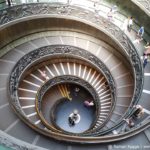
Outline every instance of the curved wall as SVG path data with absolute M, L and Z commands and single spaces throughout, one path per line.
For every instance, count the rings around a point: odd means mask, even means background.
M 134 47 L 131 42 L 121 30 L 113 24 L 105 20 L 101 19 L 98 23 L 98 24 L 87 21 L 88 18 L 84 19 L 79 18 L 60 15 L 48 15 L 41 14 L 43 15 L 36 15 L 25 17 L 11 21 L 11 23 L 8 23 L 0 27 L 0 33 L 1 47 L 3 47 L 9 43 L 24 37 L 30 35 L 42 32 L 53 31 L 59 32 L 68 31 L 76 33 L 81 33 L 87 36 L 87 35 L 96 38 L 94 39 L 102 40 L 107 43 L 114 48 L 113 54 L 117 55 L 122 59 L 124 60 L 125 64 L 129 66 L 129 67 L 131 71 L 133 66 L 133 70 L 137 73 L 137 77 L 134 73 L 133 75 L 137 81 L 141 83 L 143 82 L 141 76 L 141 72 L 137 72 L 141 69 L 139 57 L 138 57 Z M 135 92 L 138 92 L 137 88 Z M 139 94 L 137 97 L 141 94 L 139 92 Z M 137 83 L 136 87 L 139 84 Z M 89 16 L 89 18 L 91 17 L 93 16 Z M 121 39 L 118 38 L 121 37 Z M 83 17 L 84 18 L 84 14 Z
M 99 30 L 98 27 L 93 24 L 89 25 L 88 26 L 88 22 L 75 18 L 69 17 L 61 17 L 55 16 L 51 17 L 50 15 L 49 17 L 42 15 L 44 16 L 32 17 L 31 17 L 15 21 L 15 22 L 10 23 L 5 26 L 2 27 L 0 31 L 0 42 L 1 40 L 0 46 L 1 48 L 14 41 L 24 37 L 30 35 L 42 32 L 57 31 L 68 31 L 85 34 L 86 37 L 86 35 L 94 37 L 94 38 L 102 40 L 114 48 L 117 51 L 113 51 L 114 54 L 117 55 L 123 59 L 125 64 L 129 65 L 126 60 L 128 58 L 123 50 L 120 49 L 122 49 L 119 43 L 116 42 L 115 39 L 114 39 L 104 31 Z M 125 59 L 124 60 L 124 55 L 127 58 Z

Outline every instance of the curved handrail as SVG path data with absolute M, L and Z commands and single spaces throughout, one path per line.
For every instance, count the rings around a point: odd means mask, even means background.
M 57 84 L 67 83 L 65 84 L 70 83 L 72 83 L 77 84 L 83 87 L 92 95 L 96 108 L 96 118 L 94 122 L 93 122 L 91 127 L 87 130 L 90 130 L 95 126 L 99 116 L 100 106 L 100 102 L 98 96 L 98 95 L 95 90 L 88 82 L 83 80 L 78 77 L 70 75 L 65 75 L 61 76 L 58 76 L 53 78 L 49 80 L 40 87 L 36 96 L 36 110 L 38 114 L 38 115 L 42 121 L 45 126 L 49 129 L 53 131 L 53 128 L 55 132 L 56 131 L 61 132 L 63 131 L 64 134 L 74 134 L 63 130 L 55 130 L 50 124 L 49 126 L 49 124 L 42 114 L 41 109 L 41 103 L 44 95 L 48 90 L 54 86 L 59 85 Z M 80 134 L 76 134 L 74 135 L 82 136 L 82 133 L 78 133 Z
M 100 104 L 99 104 L 100 102 L 98 96 L 96 92 L 90 84 L 87 83 L 89 82 L 84 81 L 84 80 L 74 76 L 68 75 L 63 75 L 61 76 L 55 77 L 49 80 L 40 87 L 36 96 L 36 109 L 38 114 L 40 118 L 47 128 L 51 129 L 51 130 L 53 129 L 46 120 L 43 116 L 41 111 L 41 107 L 40 105 L 42 101 L 44 95 L 47 91 L 48 90 L 54 86 L 59 84 L 62 83 L 71 83 L 80 84 L 78 85 L 82 86 L 91 94 L 96 105 L 96 112 L 97 116 L 94 122 L 93 123 L 92 128 L 94 127 L 99 116 L 98 113 L 99 115 Z M 73 134 L 65 131 L 62 132 L 65 134 Z M 79 134 L 77 135 L 83 135 L 81 134 L 83 133 Z M 58 132 L 60 131 L 59 129 Z
M 149 16 L 150 16 L 150 4 L 149 0 L 130 0 L 135 4 L 141 9 Z
M 107 33 L 110 37 L 114 38 L 116 42 L 120 45 L 120 47 L 124 48 L 124 54 L 125 52 L 126 56 L 129 56 L 129 59 L 133 68 L 135 75 L 135 88 L 134 95 L 137 95 L 135 96 L 134 97 L 132 101 L 134 103 L 130 105 L 132 105 L 138 102 L 139 98 L 141 94 L 143 82 L 143 78 L 142 73 L 143 72 L 141 62 L 139 57 L 137 53 L 135 48 L 131 42 L 123 32 L 117 27 L 113 24 L 112 24 L 105 19 L 103 18 L 99 18 L 99 27 L 96 26 L 97 24 L 97 22 L 95 18 L 91 21 L 91 22 L 96 24 L 95 27 L 102 30 L 103 32 Z M 77 16 L 80 18 L 84 17 L 82 15 L 80 16 L 78 12 Z M 88 14 L 92 15 L 92 13 L 90 11 Z M 84 18 L 84 22 L 87 19 L 89 18 Z M 125 115 L 127 116 L 132 112 L 127 112 L 130 113 Z M 89 25 L 93 25 L 88 21 L 86 22 L 91 24 Z M 27 8 L 29 7 L 25 7 L 25 11 Z M 34 14 L 36 12 L 35 10 Z M 39 5 L 40 7 L 40 4 Z M 42 8 L 42 5 L 41 6 Z M 42 9 L 41 10 L 42 12 Z
M 9 91 L 11 95 L 11 100 L 10 102 L 18 114 L 23 116 L 26 117 L 23 112 L 21 107 L 19 103 L 18 94 L 17 90 L 21 77 L 27 69 L 37 62 L 38 64 L 40 60 L 46 59 L 45 61 L 48 59 L 56 57 L 57 58 L 58 56 L 61 57 L 61 55 L 68 58 L 72 57 L 73 58 L 77 58 L 85 61 L 92 65 L 98 72 L 102 73 L 109 85 L 112 97 L 113 98 L 115 104 L 116 97 L 115 96 L 115 83 L 109 71 L 105 65 L 96 57 L 92 54 L 80 48 L 75 47 L 66 45 L 53 45 L 49 46 L 46 46 L 33 51 L 27 54 L 21 58 L 15 66 L 10 76 L 9 87 Z M 49 83 L 53 81 L 50 80 L 45 83 L 44 84 L 44 85 Z M 112 106 L 109 113 L 111 113 L 113 109 L 114 106 Z M 48 125 L 43 119 L 43 121 L 47 127 Z M 56 129 L 52 128 L 50 129 L 56 131 Z M 64 78 L 67 83 L 67 79 Z M 92 96 L 95 97 L 96 97 L 96 95 Z M 106 119 L 104 123 L 107 121 Z M 97 105 L 99 106 L 98 102 Z M 39 113 L 38 113 L 39 115 L 41 114 Z

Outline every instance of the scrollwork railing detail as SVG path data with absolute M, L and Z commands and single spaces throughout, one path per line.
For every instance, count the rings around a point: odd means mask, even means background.
M 127 35 L 122 32 L 121 29 L 106 19 L 100 16 L 97 18 L 94 13 L 83 9 L 83 8 L 76 7 L 63 5 L 55 4 L 52 5 L 44 3 L 37 3 L 35 4 L 30 4 L 15 6 L 8 9 L 3 9 L 5 10 L 0 11 L 0 23 L 1 25 L 5 25 L 5 24 L 20 18 L 37 15 L 42 15 L 46 14 L 53 15 L 53 14 L 58 15 L 58 14 L 64 16 L 72 16 L 78 18 L 80 18 L 89 22 L 91 22 L 98 26 L 99 28 L 105 32 L 110 36 L 116 40 L 124 49 L 124 53 L 128 56 L 131 63 L 132 64 L 135 75 L 135 93 L 136 97 L 132 100 L 139 98 L 141 94 L 143 81 L 143 72 L 141 64 L 141 61 L 137 52 L 135 48 L 131 42 L 128 38 Z M 68 13 L 69 10 L 69 15 Z
M 75 76 L 68 75 L 65 75 L 61 76 L 55 77 L 49 80 L 42 86 L 41 87 L 38 92 L 36 98 L 36 108 L 40 118 L 44 122 L 46 127 L 51 129 L 52 130 L 53 130 L 50 125 L 49 125 L 47 121 L 43 116 L 41 110 L 41 105 L 43 98 L 43 97 L 47 91 L 51 88 L 52 88 L 56 85 L 66 83 L 64 84 L 70 83 L 77 84 L 85 88 L 92 96 L 93 100 L 95 104 L 96 109 L 96 113 L 95 117 L 96 116 L 95 120 L 92 124 L 90 128 L 89 130 L 88 128 L 88 132 L 95 126 L 99 116 L 100 110 L 101 109 L 100 104 L 99 97 L 95 90 L 88 82 L 81 79 Z M 63 131 L 63 133 L 68 134 L 73 135 L 73 133 L 67 132 L 68 131 Z M 81 135 L 82 137 L 83 133 L 79 134 L 74 134 L 80 136 Z
M 114 104 L 115 104 L 116 99 L 115 95 L 116 95 L 115 83 L 111 74 L 107 68 L 97 57 L 90 53 L 82 49 L 76 47 L 65 45 L 50 45 L 52 46 L 48 46 L 40 48 L 29 53 L 25 55 L 18 61 L 13 70 L 10 76 L 9 87 L 9 89 L 11 97 L 11 101 L 10 101 L 12 105 L 15 109 L 18 114 L 24 116 L 22 117 L 26 117 L 23 112 L 19 102 L 18 95 L 18 90 L 17 90 L 22 76 L 26 70 L 30 68 L 33 64 L 39 63 L 40 60 L 45 61 L 46 61 L 52 58 L 58 57 L 67 58 L 71 58 L 83 60 L 90 64 L 92 66 L 99 72 L 103 74 L 107 81 L 110 89 L 112 99 Z M 62 82 L 62 80 L 66 81 L 66 82 L 70 81 L 75 82 L 77 83 L 79 79 L 76 77 L 72 78 L 74 77 L 65 76 L 65 78 L 63 77 L 57 77 L 55 80 L 51 80 L 47 83 L 51 82 L 52 86 L 55 83 L 57 79 L 57 82 Z M 80 81 L 82 85 L 89 89 L 90 87 L 90 92 L 92 95 L 94 99 L 98 99 L 95 94 L 93 95 L 92 93 L 95 93 L 88 84 L 85 84 L 85 81 Z M 43 88 L 44 90 L 40 91 L 40 94 L 43 95 L 45 90 L 47 89 L 46 84 Z M 112 106 L 109 113 L 111 113 L 114 107 L 114 105 L 113 105 Z M 97 100 L 97 105 L 100 109 L 99 105 L 100 105 Z M 94 135 L 94 128 L 92 131 Z M 107 120 L 103 121 L 106 122 Z M 89 134 L 86 135 L 89 136 Z
M 107 20 L 99 16 L 98 20 L 93 13 L 77 7 L 70 6 L 69 5 L 68 10 L 64 11 L 65 7 L 61 5 L 52 5 L 54 6 L 47 4 L 26 4 L 28 5 L 16 6 L 9 9 L 6 9 L 0 12 L 0 24 L 5 26 L 5 24 L 20 18 L 31 16 L 49 14 L 49 15 L 53 14 L 58 15 L 58 18 L 61 14 L 61 16 L 65 15 L 66 18 L 68 14 L 69 15 L 78 18 L 84 21 L 92 23 L 97 26 L 98 29 L 101 30 L 107 34 L 107 35 L 112 37 L 116 43 L 122 47 L 122 51 L 127 57 L 127 58 L 130 62 L 134 72 L 135 80 L 135 86 L 134 95 L 132 100 L 133 104 L 137 102 L 139 99 L 141 94 L 143 83 L 143 71 L 140 58 L 134 46 L 126 35 L 116 26 Z M 25 55 L 24 60 L 20 60 L 15 67 L 16 67 L 13 71 L 11 75 L 10 82 L 10 91 L 13 105 L 16 107 L 17 111 L 22 113 L 20 107 L 18 103 L 17 95 L 17 91 L 16 91 L 18 86 L 19 78 L 24 71 L 24 68 L 28 68 L 29 64 L 39 59 L 44 57 L 44 55 L 59 55 L 60 53 L 66 55 L 79 55 L 83 54 L 83 50 L 73 50 L 74 48 L 67 46 L 61 47 L 57 46 L 57 49 L 54 45 L 54 47 L 46 47 L 42 48 L 38 51 L 35 51 Z M 113 79 L 110 75 L 110 73 L 105 66 L 100 63 L 96 63 L 100 61 L 93 55 L 89 55 L 84 51 L 86 58 L 89 62 L 93 61 L 92 63 L 96 65 L 101 68 L 105 76 L 108 80 L 111 89 L 113 94 L 115 93 L 115 87 L 113 91 L 114 83 Z

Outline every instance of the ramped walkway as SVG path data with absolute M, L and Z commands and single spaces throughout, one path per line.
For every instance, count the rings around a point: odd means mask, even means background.
M 139 103 L 140 104 L 145 108 L 145 113 L 148 115 L 146 116 L 150 115 L 150 106 L 149 102 L 150 92 L 150 66 L 149 62 L 144 71 L 144 86 L 142 95 L 140 100 Z M 106 18 L 107 17 L 107 13 L 109 10 L 111 6 L 109 3 L 107 6 L 102 5 L 100 6 L 96 6 L 99 7 L 95 9 L 98 9 L 98 15 L 101 15 Z M 122 26 L 124 19 L 125 21 L 125 16 L 124 16 L 118 12 L 115 15 L 114 21 L 113 23 L 120 27 Z M 142 56 L 144 49 L 143 45 L 145 45 L 145 41 L 141 41 L 138 45 L 138 43 L 134 43 L 134 44 L 138 51 L 140 56 Z M 137 29 L 136 32 L 132 30 L 130 33 L 128 31 L 127 34 L 130 38 L 132 42 L 133 41 L 135 40 Z M 148 140 L 150 141 L 149 132 L 150 134 L 150 129 L 148 129 L 144 131 L 144 133 Z M 136 142 L 136 139 L 142 139 L 143 135 L 144 136 L 142 133 L 140 134 L 134 138 L 135 140 L 131 142 Z M 130 144 L 130 139 L 128 139 L 123 142 L 121 140 L 120 144 Z M 94 5 L 92 5 L 90 4 L 89 10 L 90 8 L 93 12 L 95 8 Z M 74 149 L 74 146 L 68 146 L 67 149 L 72 150 L 70 149 Z M 71 5 L 74 5 L 75 1 L 76 0 L 72 0 Z M 82 3 L 84 4 L 83 6 L 84 8 L 84 5 L 89 6 L 85 4 L 87 3 Z M 75 146 L 76 147 L 75 149 L 79 147 L 77 146 Z M 109 150 L 111 147 L 110 145 L 110 148 L 108 147 Z M 95 146 L 94 149 L 96 148 Z M 77 3 L 76 5 L 78 5 Z M 94 6 L 92 7 L 90 6 Z M 147 40 L 146 38 L 145 40 Z

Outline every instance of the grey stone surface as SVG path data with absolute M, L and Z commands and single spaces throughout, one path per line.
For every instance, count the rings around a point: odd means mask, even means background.
M 80 57 L 81 59 L 83 58 L 90 62 L 94 64 L 95 67 L 97 67 L 97 71 L 98 70 L 104 74 L 107 79 L 108 83 L 110 87 L 113 98 L 115 101 L 114 93 L 115 95 L 115 87 L 113 79 L 107 68 L 100 60 L 90 53 L 78 48 L 70 46 L 62 45 L 64 46 L 58 45 L 54 45 L 56 46 L 49 46 L 41 48 L 38 49 L 29 53 L 20 59 L 18 63 L 14 69 L 13 68 L 12 74 L 10 80 L 10 93 L 12 94 L 11 97 L 13 97 L 11 103 L 16 110 L 17 111 L 25 117 L 22 111 L 22 108 L 20 107 L 16 91 L 15 89 L 18 89 L 18 84 L 16 84 L 18 80 L 21 77 L 19 77 L 24 71 L 28 67 L 34 62 L 37 61 L 39 62 L 40 59 L 47 58 L 49 55 L 49 59 L 55 56 L 64 54 L 69 57 Z M 57 80 L 61 82 L 64 80 L 66 82 L 70 80 L 73 82 L 80 80 L 75 77 L 70 78 L 72 77 L 66 76 L 65 77 L 61 76 L 63 77 L 58 77 L 45 83 L 45 87 L 41 88 L 45 90 L 46 90 L 50 83 L 51 85 L 55 84 L 54 80 L 55 81 L 57 82 Z M 88 89 L 89 87 L 92 95 L 94 93 L 94 91 L 92 93 L 92 88 L 88 85 L 82 81 L 80 81 L 78 82 L 84 86 L 87 86 Z M 39 103 L 42 98 L 41 96 L 38 98 Z M 97 100 L 98 103 L 98 97 L 97 99 L 96 95 L 96 94 L 93 95 Z M 42 95 L 44 91 L 40 91 L 40 95 Z M 29 89 L 31 87 L 28 87 L 24 86 Z
M 2 131 L 0 129 L 0 144 L 2 145 L 6 145 L 4 146 L 9 147 L 13 149 L 14 150 L 47 150 L 41 147 L 34 146 L 22 141 L 15 138 L 11 136 L 10 136 Z
M 12 110 L 11 110 L 9 105 L 6 106 L 0 109 L 0 120 L 3 120 L 7 118 L 7 121 L 3 122 L 5 121 L 1 121 L 0 125 L 0 129 L 3 130 L 5 130 L 13 121 L 17 119 L 17 117 L 13 112 L 12 114 Z
M 25 124 L 23 123 L 25 122 L 20 121 L 14 126 L 13 127 L 13 128 L 7 132 L 8 134 L 16 138 L 24 141 L 30 143 L 32 143 L 33 140 L 36 135 L 36 132 L 29 127 Z M 23 130 L 24 129 L 26 130 Z

